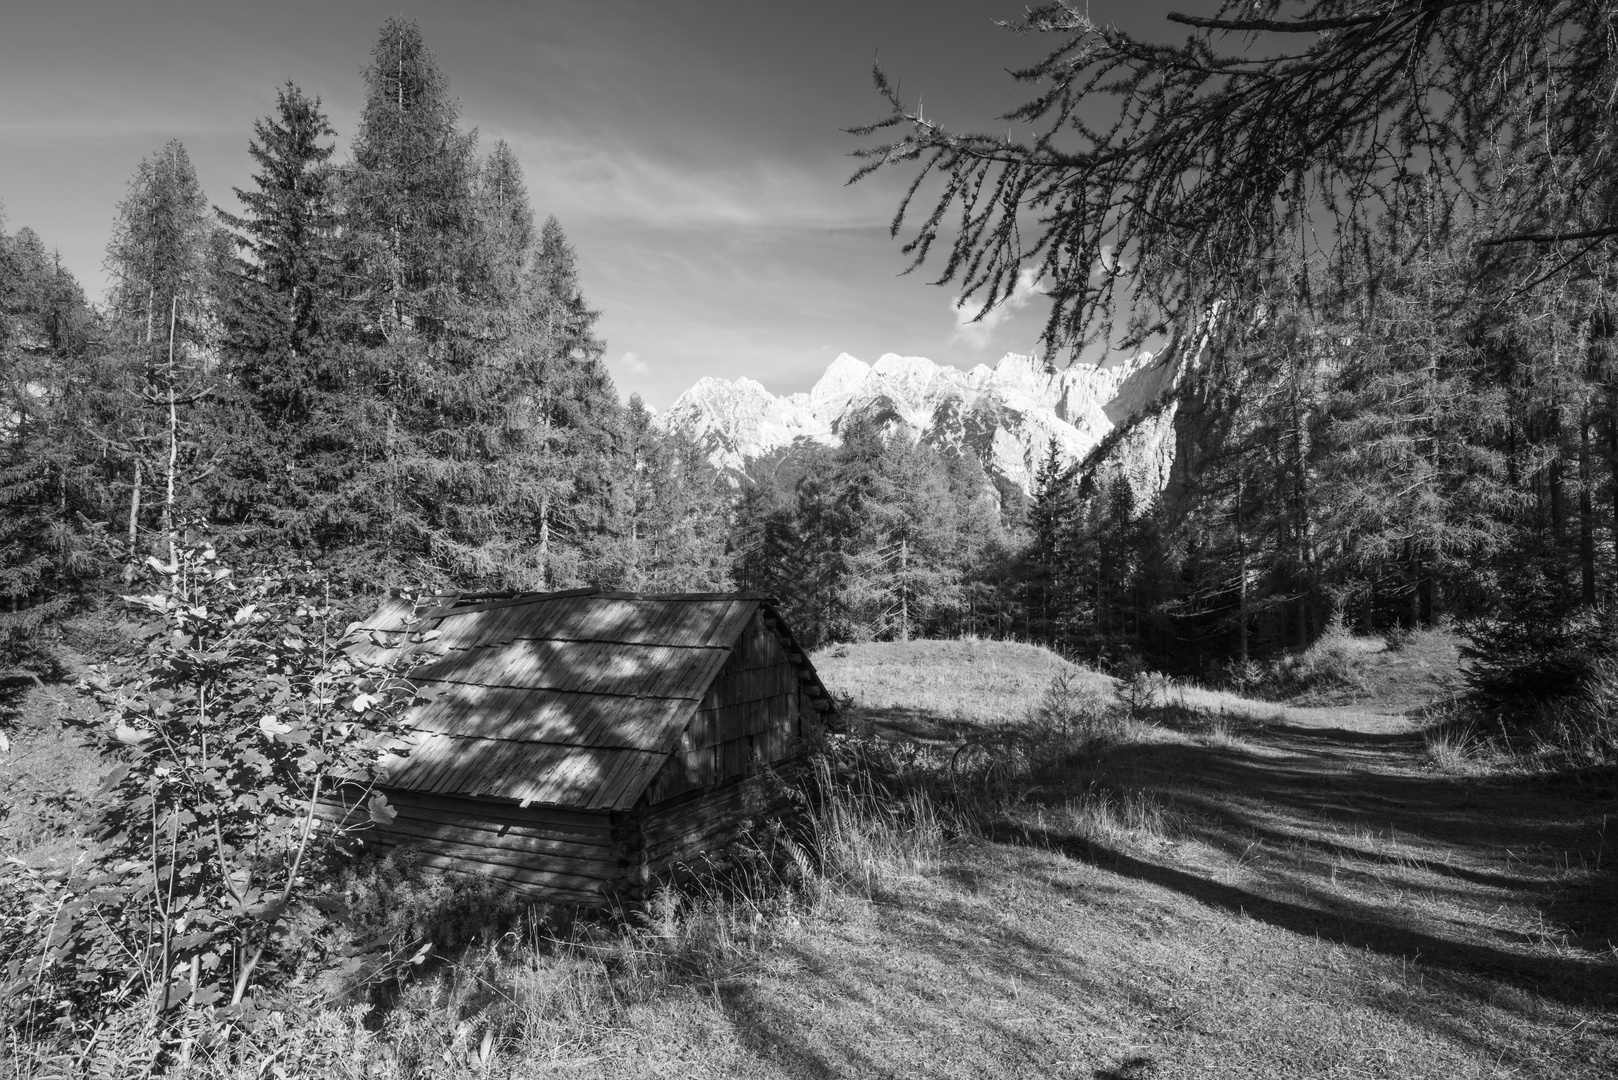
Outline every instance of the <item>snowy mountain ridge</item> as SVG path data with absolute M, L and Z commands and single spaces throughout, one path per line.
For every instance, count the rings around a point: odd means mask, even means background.
M 980 364 L 967 372 L 920 357 L 886 354 L 871 365 L 843 352 L 808 392 L 778 397 L 753 379 L 703 378 L 681 395 L 659 421 L 696 439 L 718 468 L 740 472 L 749 461 L 805 438 L 835 446 L 845 425 L 855 418 L 902 429 L 912 438 L 975 456 L 996 484 L 1029 491 L 1052 438 L 1066 460 L 1080 460 L 1113 431 L 1156 402 L 1173 380 L 1175 365 L 1146 351 L 1112 366 L 1078 364 L 1056 371 L 1034 357 L 1010 352 L 994 365 Z M 1162 490 L 1173 451 L 1171 423 L 1165 415 L 1135 425 L 1113 456 L 1142 495 Z

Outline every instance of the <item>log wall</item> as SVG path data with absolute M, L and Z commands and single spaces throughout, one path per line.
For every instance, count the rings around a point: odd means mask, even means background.
M 490 876 L 541 902 L 601 905 L 617 898 L 644 900 L 657 883 L 701 871 L 705 855 L 718 853 L 737 837 L 746 823 L 786 809 L 779 785 L 762 781 L 759 766 L 784 762 L 796 753 L 802 738 L 820 719 L 813 696 L 826 697 L 816 679 L 806 683 L 778 633 L 760 611 L 746 627 L 667 762 L 631 811 L 609 812 L 520 805 L 510 800 L 445 796 L 400 789 L 382 789 L 398 816 L 386 827 L 372 825 L 358 789 L 347 789 L 327 804 L 325 816 L 334 821 L 359 824 L 362 842 L 383 850 L 407 844 L 418 849 L 423 866 Z
M 789 802 L 782 790 L 759 775 L 738 778 L 707 789 L 689 792 L 656 806 L 639 806 L 625 818 L 623 833 L 637 853 L 631 858 L 633 865 L 622 891 L 627 900 L 644 900 L 659 882 L 674 881 L 703 871 L 710 857 L 718 857 L 749 823 L 787 810 Z
M 397 816 L 387 827 L 371 824 L 357 789 L 345 789 L 325 805 L 323 816 L 335 823 L 360 826 L 354 835 L 367 846 L 384 851 L 404 844 L 417 848 L 423 865 L 440 869 L 481 874 L 498 880 L 540 902 L 599 904 L 629 883 L 631 872 L 639 863 L 639 845 L 623 824 L 624 815 L 534 806 L 524 808 L 510 802 L 440 796 L 405 790 L 383 789 Z

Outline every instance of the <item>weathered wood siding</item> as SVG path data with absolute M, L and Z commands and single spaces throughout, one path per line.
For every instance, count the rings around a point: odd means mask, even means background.
M 788 757 L 802 734 L 801 716 L 807 710 L 798 673 L 776 634 L 766 626 L 762 614 L 756 614 L 742 633 L 723 668 L 703 698 L 676 751 L 651 784 L 646 799 L 654 807 L 675 796 L 750 775 L 757 764 L 778 762 Z
M 658 883 L 702 871 L 709 853 L 718 853 L 739 836 L 745 824 L 786 809 L 780 786 L 759 776 L 759 766 L 787 761 L 830 706 L 826 692 L 774 611 L 752 600 L 752 617 L 724 624 L 724 634 L 736 634 L 728 656 L 706 643 L 699 647 L 713 657 L 705 689 L 695 685 L 684 706 L 703 693 L 671 754 L 671 736 L 658 736 L 654 745 L 669 756 L 638 797 L 598 809 L 522 803 L 508 791 L 499 796 L 425 792 L 420 785 L 382 787 L 398 817 L 385 827 L 371 825 L 358 789 L 348 789 L 327 808 L 331 819 L 362 824 L 359 836 L 374 849 L 415 846 L 425 867 L 492 877 L 538 901 L 590 905 L 645 899 Z M 552 772 L 571 779 L 588 758 L 573 735 L 563 731 L 531 752 L 536 784 Z M 535 722 L 526 705 L 482 700 L 509 687 L 477 684 L 481 722 L 497 725 L 502 746 L 518 728 L 527 734 Z M 513 648 L 529 640 L 503 624 L 490 624 L 491 647 Z M 492 669 L 449 667 L 445 670 L 493 679 Z M 628 698 L 615 683 L 604 695 L 621 707 Z M 479 762 L 456 761 L 457 777 L 479 769 Z M 552 694 L 582 694 L 569 685 Z M 555 663 L 536 664 L 536 669 L 552 673 Z M 636 744 L 614 749 L 649 753 Z M 422 728 L 438 732 L 424 713 Z M 426 760 L 420 750 L 405 762 Z
M 625 815 L 534 806 L 524 808 L 512 802 L 439 796 L 406 790 L 383 789 L 397 816 L 389 826 L 370 825 L 366 808 L 359 804 L 357 791 L 349 789 L 327 805 L 325 816 L 334 821 L 362 824 L 354 835 L 367 846 L 382 850 L 408 844 L 418 849 L 423 866 L 486 875 L 544 902 L 599 904 L 626 885 L 632 868 L 639 864 L 638 847 L 621 825 Z
M 709 858 L 721 855 L 726 846 L 739 837 L 744 826 L 787 809 L 788 801 L 779 788 L 756 776 L 738 777 L 716 787 L 684 793 L 655 807 L 639 806 L 619 817 L 614 833 L 620 845 L 629 849 L 626 877 L 618 893 L 628 900 L 644 900 L 658 884 L 700 874 L 710 865 Z

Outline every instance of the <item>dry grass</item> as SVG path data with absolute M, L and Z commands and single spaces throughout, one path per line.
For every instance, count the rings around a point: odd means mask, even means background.
M 1474 723 L 1468 721 L 1456 724 L 1437 724 L 1423 733 L 1423 741 L 1426 754 L 1433 767 L 1443 772 L 1459 776 L 1474 776 L 1486 774 L 1498 760 L 1498 755 L 1490 751 L 1489 742 L 1479 736 Z

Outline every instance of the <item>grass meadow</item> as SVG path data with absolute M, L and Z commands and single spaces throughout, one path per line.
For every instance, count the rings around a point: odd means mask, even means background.
M 479 881 L 430 877 L 403 861 L 352 871 L 374 900 L 371 919 L 405 946 L 430 937 L 432 956 L 355 985 L 321 975 L 289 989 L 272 1013 L 226 1049 L 198 1041 L 170 1074 L 218 1077 L 1301 1077 L 1609 1077 L 1618 1071 L 1618 801 L 1610 772 L 1560 776 L 1449 767 L 1433 752 L 1415 704 L 1378 687 L 1407 687 L 1414 675 L 1383 670 L 1445 646 L 1419 642 L 1396 652 L 1356 646 L 1362 691 L 1265 702 L 1144 677 L 1123 684 L 1031 646 L 983 640 L 830 646 L 813 658 L 842 707 L 843 725 L 797 782 L 809 795 L 810 812 L 789 827 L 761 825 L 709 883 L 609 917 L 514 907 Z M 73 705 L 30 688 L 6 760 L 5 854 L 44 869 L 69 861 L 98 770 L 54 716 Z M 14 1033 L 0 1051 L 0 1077 L 122 1071 L 135 1034 L 110 1032 L 101 1048 L 53 1056 Z M 20 797 L 24 774 L 75 793 L 72 813 Z

